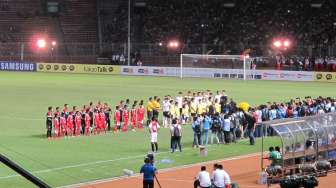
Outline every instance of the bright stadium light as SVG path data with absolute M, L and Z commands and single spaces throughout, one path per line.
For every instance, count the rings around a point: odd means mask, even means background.
M 52 41 L 51 44 L 52 46 L 56 46 L 57 44 L 57 42 L 56 41 Z
M 281 41 L 277 40 L 278 41 L 273 42 L 273 44 L 276 48 L 280 48 L 282 45 Z
M 41 49 L 45 48 L 46 46 L 46 40 L 44 39 L 38 39 L 36 45 L 37 43 L 37 47 Z
M 171 41 L 168 43 L 168 47 L 171 48 L 178 48 L 179 44 L 178 42 L 174 40 L 175 41 Z
M 285 40 L 283 43 L 284 47 L 289 47 L 290 45 L 290 41 L 289 40 Z

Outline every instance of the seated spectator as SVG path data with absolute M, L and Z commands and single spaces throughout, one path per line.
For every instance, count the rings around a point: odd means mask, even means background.
M 197 187 L 206 188 L 211 188 L 211 181 L 209 173 L 206 171 L 206 167 L 202 165 L 201 170 L 196 177 L 196 180 L 194 182 L 194 188 L 199 188 Z
M 227 172 L 223 170 L 223 166 L 220 164 L 214 164 L 214 170 L 212 174 L 212 176 L 213 188 L 231 188 L 231 181 L 230 177 Z

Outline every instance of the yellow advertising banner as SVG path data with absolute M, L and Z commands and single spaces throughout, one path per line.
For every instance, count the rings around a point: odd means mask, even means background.
M 329 82 L 336 82 L 336 73 L 326 72 L 317 72 L 315 73 L 314 74 L 314 81 Z
M 68 64 L 48 63 L 37 63 L 37 72 L 44 72 L 63 73 L 76 73 L 95 74 L 120 74 L 120 66 L 108 65 L 80 64 Z

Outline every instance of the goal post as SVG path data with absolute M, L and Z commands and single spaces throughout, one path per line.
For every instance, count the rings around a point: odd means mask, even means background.
M 246 80 L 247 70 L 250 69 L 249 60 L 251 59 L 243 55 L 220 55 L 198 54 L 180 54 L 180 78 L 187 77 L 186 73 L 193 71 L 199 71 L 200 74 L 207 71 L 212 72 L 210 71 L 221 70 L 227 73 L 233 72 L 237 73 L 237 78 L 240 79 Z

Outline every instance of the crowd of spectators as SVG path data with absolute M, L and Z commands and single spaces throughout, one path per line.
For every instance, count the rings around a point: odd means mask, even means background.
M 288 118 L 296 118 L 336 112 L 336 99 L 329 97 L 321 97 L 313 98 L 308 96 L 303 99 L 301 98 L 292 99 L 286 102 L 270 102 L 246 109 L 245 110 L 232 100 L 221 99 L 220 106 L 220 114 L 211 111 L 212 108 L 216 109 L 216 103 L 209 106 L 206 114 L 199 115 L 193 119 L 192 127 L 194 131 L 194 146 L 198 147 L 200 145 L 207 144 L 208 138 L 202 135 L 207 134 L 211 135 L 210 143 L 215 143 L 214 138 L 217 143 L 224 143 L 228 144 L 242 138 L 249 138 L 252 146 L 255 142 L 255 137 L 259 137 L 268 135 L 270 136 L 274 135 L 274 131 L 266 126 L 261 122 L 273 120 L 280 120 Z M 210 124 L 209 129 L 212 133 L 204 131 L 204 127 L 208 126 Z M 196 129 L 197 126 L 202 127 L 201 129 Z M 216 122 L 219 122 L 218 126 L 216 126 Z
M 270 128 L 268 132 L 264 132 L 267 130 L 260 123 L 263 121 L 275 120 L 279 119 L 292 118 L 296 118 L 310 116 L 327 113 L 332 113 L 336 112 L 336 98 L 327 97 L 325 98 L 320 96 L 315 98 L 308 96 L 303 99 L 299 98 L 289 100 L 291 101 L 280 103 L 282 102 L 269 102 L 250 109 L 250 112 L 253 116 L 256 122 L 256 125 L 254 135 L 258 137 L 268 134 L 272 134 L 271 130 Z
M 288 0 L 278 1 L 244 0 L 238 1 L 234 0 L 230 1 L 212 0 L 207 1 L 199 0 L 175 0 L 171 1 L 159 0 L 148 0 L 145 7 L 139 8 L 134 7 L 132 11 L 132 42 L 151 44 L 138 47 L 132 44 L 132 50 L 140 50 L 146 57 L 146 53 L 157 56 L 170 54 L 166 49 L 162 50 L 170 40 L 175 39 L 181 42 L 180 49 L 176 52 L 191 53 L 232 54 L 239 54 L 247 49 L 251 49 L 251 56 L 274 56 L 278 54 L 271 50 L 272 39 L 279 36 L 287 37 L 292 40 L 292 48 L 282 54 L 280 69 L 293 70 L 333 70 L 332 66 L 315 67 L 316 59 L 322 58 L 325 64 L 335 61 L 327 57 L 336 54 L 325 49 L 335 44 L 336 22 L 336 3 L 331 0 L 321 1 L 321 7 L 317 8 L 312 6 L 312 0 L 306 0 L 297 2 Z M 127 36 L 127 11 L 121 11 L 122 7 L 110 24 L 105 24 L 104 42 L 125 43 Z M 137 39 L 138 31 L 142 31 L 141 39 Z M 309 67 L 305 63 L 309 55 Z M 276 61 L 272 61 L 272 66 L 276 64 Z M 134 23 L 139 21 L 143 24 Z
M 291 56 L 277 55 L 274 59 L 276 63 L 276 68 L 279 70 L 283 70 L 304 71 L 323 71 L 336 72 L 336 58 L 334 57 L 324 57 L 320 56 L 316 57 L 293 56 Z
M 335 4 L 331 1 L 325 1 L 321 8 L 312 8 L 309 0 L 297 2 L 287 0 L 283 1 L 273 1 L 249 0 L 235 1 L 235 7 L 227 8 L 224 1 L 214 0 L 209 1 L 195 0 L 169 1 L 158 0 L 153 1 L 147 1 L 146 18 L 145 27 L 146 42 L 158 42 L 170 40 L 172 38 L 178 38 L 183 41 L 186 45 L 204 43 L 214 45 L 225 46 L 224 50 L 237 50 L 240 52 L 244 49 L 251 48 L 261 52 L 266 50 L 258 47 L 269 47 L 267 45 L 274 36 L 280 35 L 293 37 L 301 45 L 313 45 L 321 42 L 326 43 L 331 42 L 335 29 L 333 30 L 335 19 Z

